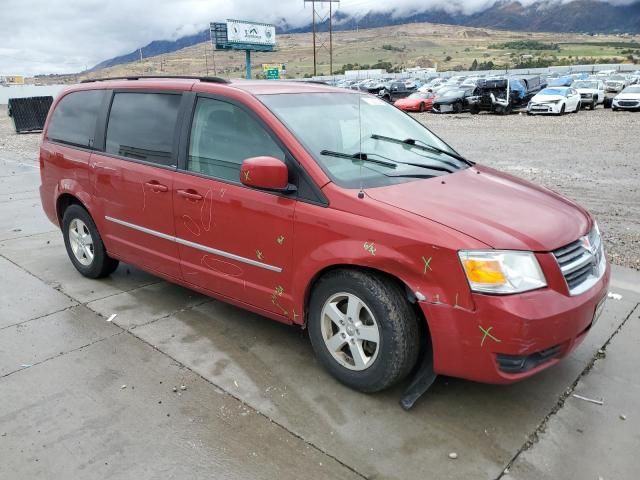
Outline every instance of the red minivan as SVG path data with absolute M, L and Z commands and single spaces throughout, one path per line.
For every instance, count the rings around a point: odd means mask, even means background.
M 40 154 L 42 205 L 49 219 L 61 228 L 69 258 L 80 273 L 92 279 L 107 276 L 123 261 L 174 282 L 281 322 L 307 327 L 314 351 L 322 365 L 341 382 L 364 392 L 380 391 L 414 372 L 413 391 L 426 389 L 437 373 L 488 383 L 509 383 L 528 377 L 558 362 L 579 344 L 596 320 L 606 295 L 610 274 L 597 224 L 586 210 L 549 190 L 467 160 L 413 118 L 374 96 L 312 83 L 239 81 L 231 83 L 217 78 L 129 78 L 91 81 L 68 89 L 56 99 L 47 119 Z

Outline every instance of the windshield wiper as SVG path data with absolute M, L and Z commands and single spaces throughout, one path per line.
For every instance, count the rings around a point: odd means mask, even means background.
M 372 134 L 370 138 L 377 140 L 412 146 L 424 150 L 431 151 L 436 153 L 443 154 L 472 166 L 475 164 L 467 159 L 456 153 L 450 152 L 435 146 L 429 144 L 421 140 L 414 139 L 410 138 L 403 140 L 385 136 L 376 134 Z
M 323 150 L 319 153 L 324 156 L 330 156 L 334 157 L 339 158 L 349 159 L 355 162 L 359 161 L 363 161 L 372 163 L 384 166 L 391 168 L 397 168 L 397 163 L 382 160 L 378 160 L 368 157 L 371 155 L 376 155 L 359 152 L 353 154 L 349 154 L 345 153 L 332 151 L 328 150 Z
M 327 150 L 323 150 L 319 153 L 322 155 L 333 156 L 339 158 L 351 159 L 353 161 L 357 161 L 361 160 L 389 167 L 390 168 L 396 168 L 398 164 L 437 171 L 440 171 L 449 173 L 453 173 L 453 171 L 445 167 L 436 166 L 417 163 L 405 162 L 397 161 L 377 153 L 361 153 L 349 154 Z M 376 156 L 385 160 L 377 160 L 369 157 L 372 156 Z M 412 176 L 414 175 L 406 174 L 396 176 Z M 417 176 L 421 177 L 422 175 L 418 174 Z

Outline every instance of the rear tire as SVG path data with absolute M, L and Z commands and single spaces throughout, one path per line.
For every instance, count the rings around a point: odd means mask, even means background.
M 74 266 L 83 276 L 94 279 L 106 277 L 115 271 L 119 263 L 119 261 L 108 256 L 96 226 L 88 212 L 80 205 L 72 204 L 64 212 L 62 223 L 62 229 L 66 249 L 70 259 Z
M 408 374 L 416 363 L 419 351 L 419 328 L 417 315 L 411 307 L 401 286 L 381 275 L 354 270 L 335 270 L 322 277 L 315 285 L 310 299 L 308 328 L 310 339 L 318 360 L 329 373 L 345 385 L 363 392 L 375 392 L 385 389 L 398 382 Z

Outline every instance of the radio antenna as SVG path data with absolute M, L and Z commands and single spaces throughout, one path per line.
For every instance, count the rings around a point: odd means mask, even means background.
M 364 196 L 363 183 L 363 169 L 362 146 L 362 131 L 361 110 L 361 106 L 362 94 L 358 91 L 357 95 L 358 99 L 358 121 L 359 129 L 358 127 L 359 135 L 359 146 L 358 153 L 360 161 L 360 190 L 358 194 L 358 199 L 363 199 L 365 195 Z

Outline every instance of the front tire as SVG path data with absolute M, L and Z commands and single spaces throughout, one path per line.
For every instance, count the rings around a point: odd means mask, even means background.
M 458 114 L 462 113 L 463 111 L 463 106 L 461 102 L 456 102 L 454 105 L 454 112 Z
M 419 351 L 419 328 L 417 315 L 411 307 L 402 288 L 391 280 L 379 275 L 353 270 L 336 270 L 324 276 L 316 283 L 310 299 L 308 328 L 313 348 L 319 361 L 328 372 L 345 385 L 363 392 L 376 392 L 389 387 L 404 378 L 415 365 Z
M 425 111 L 425 107 L 424 103 L 420 103 L 419 110 L 420 113 L 423 113 Z
M 559 115 L 561 116 L 565 114 L 566 108 L 565 104 L 563 104 L 560 110 Z
M 66 249 L 70 259 L 74 266 L 83 276 L 94 279 L 106 277 L 112 273 L 118 267 L 119 261 L 108 256 L 96 226 L 88 212 L 81 205 L 73 204 L 65 210 L 62 222 L 62 229 Z

